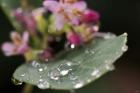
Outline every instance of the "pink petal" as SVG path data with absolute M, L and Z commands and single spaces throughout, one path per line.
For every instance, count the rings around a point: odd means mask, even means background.
M 21 37 L 19 33 L 15 31 L 11 32 L 10 35 L 11 39 L 15 39 L 16 38 L 21 39 Z
M 64 19 L 62 15 L 57 15 L 59 14 L 55 15 L 55 23 L 54 23 L 57 30 L 61 30 L 63 28 L 64 24 Z
M 59 7 L 59 2 L 58 2 L 54 0 L 46 0 L 43 2 L 43 6 L 47 9 L 52 12 L 56 12 Z
M 23 34 L 22 39 L 24 43 L 28 43 L 29 39 L 29 34 L 26 30 Z
M 6 56 L 10 56 L 16 54 L 14 53 L 15 45 L 13 43 L 7 42 L 2 45 L 2 50 Z
M 79 1 L 75 3 L 72 5 L 73 8 L 78 10 L 82 12 L 83 11 L 87 8 L 87 6 L 86 2 L 82 1 Z
M 22 44 L 22 45 L 18 47 L 16 52 L 18 53 L 16 54 L 24 54 L 29 48 L 27 44 Z

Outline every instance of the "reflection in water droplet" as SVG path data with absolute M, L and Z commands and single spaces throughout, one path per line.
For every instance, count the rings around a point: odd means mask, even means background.
M 125 44 L 122 48 L 122 51 L 125 52 L 128 50 L 128 46 L 126 45 Z
M 20 81 L 14 78 L 11 79 L 14 85 L 22 85 L 23 82 Z
M 97 78 L 100 77 L 100 71 L 98 69 L 94 70 L 91 74 L 93 76 Z
M 42 89 L 46 89 L 50 87 L 50 84 L 46 81 L 42 79 L 40 79 L 37 86 L 38 86 L 38 88 Z
M 74 88 L 77 89 L 83 87 L 84 83 L 80 81 L 76 82 L 75 81 Z

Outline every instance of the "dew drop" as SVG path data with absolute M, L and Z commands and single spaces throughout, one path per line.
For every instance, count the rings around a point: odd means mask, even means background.
M 97 78 L 100 77 L 100 71 L 98 69 L 94 70 L 91 74 L 93 76 Z
M 38 86 L 38 88 L 42 89 L 46 89 L 50 87 L 50 84 L 46 81 L 42 79 L 40 79 L 37 86 Z
M 126 52 L 128 50 L 128 46 L 126 45 L 125 44 L 122 48 L 122 51 Z
M 60 78 L 60 74 L 59 70 L 55 68 L 55 69 L 50 70 L 50 72 L 48 74 L 49 78 L 53 80 L 59 80 Z
M 106 65 L 106 69 L 110 71 L 113 71 L 115 69 L 114 65 L 108 65 L 110 64 Z
M 36 68 L 40 67 L 40 64 L 36 61 L 34 60 L 31 64 L 32 66 Z
M 83 87 L 84 83 L 80 81 L 79 81 L 75 83 L 74 86 L 75 89 L 79 89 L 79 88 Z
M 13 78 L 11 79 L 14 85 L 22 85 L 24 83 L 14 78 Z
M 43 71 L 43 68 L 39 68 L 38 71 L 41 72 Z
M 69 76 L 70 80 L 74 80 L 78 79 L 78 76 L 76 76 L 72 74 Z
M 20 75 L 22 76 L 20 77 L 23 77 L 27 74 L 24 73 Z
M 72 43 L 70 46 L 71 49 L 74 49 L 75 47 L 74 43 L 73 45 Z
M 60 70 L 60 75 L 63 76 L 70 74 L 68 73 L 72 71 L 72 63 L 70 62 L 66 62 L 68 63 L 62 64 L 58 67 L 59 72 Z
M 64 76 L 68 74 L 69 72 L 69 70 L 64 70 L 59 73 L 63 76 Z

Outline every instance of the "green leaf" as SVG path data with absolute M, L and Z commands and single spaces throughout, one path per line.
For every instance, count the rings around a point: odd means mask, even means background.
M 12 14 L 12 11 L 17 8 L 21 7 L 21 0 L 0 0 L 0 6 L 5 13 L 12 24 L 15 29 L 19 31 L 22 30 L 21 24 L 20 26 L 18 23 Z M 39 7 L 42 5 L 42 0 L 26 0 L 30 3 L 28 4 L 34 8 Z
M 46 88 L 57 89 L 61 89 L 65 90 L 76 89 L 80 88 L 94 81 L 109 71 L 112 71 L 113 69 L 113 64 L 127 49 L 126 43 L 127 41 L 127 35 L 126 33 L 117 37 L 112 38 L 106 37 L 106 39 L 100 38 L 96 38 L 89 44 L 83 47 L 76 49 L 73 50 L 69 52 L 64 53 L 60 55 L 54 60 L 50 61 L 46 63 L 41 63 L 36 60 L 37 61 L 32 61 L 32 63 L 28 63 L 24 64 L 17 69 L 14 74 L 13 77 L 18 80 L 24 82 L 35 85 L 42 89 L 48 89 Z

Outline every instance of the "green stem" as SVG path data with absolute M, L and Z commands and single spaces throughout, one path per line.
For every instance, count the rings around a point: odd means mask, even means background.
M 73 90 L 73 89 L 68 92 L 72 93 L 76 93 L 76 90 Z
M 29 84 L 25 84 L 23 90 L 22 88 L 22 92 L 20 93 L 32 93 L 33 90 L 33 86 Z

